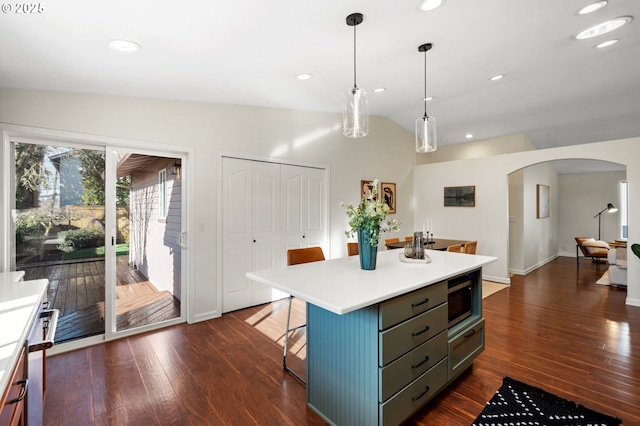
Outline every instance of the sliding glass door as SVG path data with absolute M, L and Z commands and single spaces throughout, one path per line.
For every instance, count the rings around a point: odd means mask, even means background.
M 183 257 L 182 158 L 179 154 L 169 155 L 78 144 L 13 137 L 10 143 L 10 162 L 12 169 L 10 248 L 12 269 L 25 271 L 25 280 L 47 278 L 50 283 L 47 296 L 52 308 L 59 309 L 61 314 L 55 338 L 57 345 L 96 335 L 106 335 L 107 340 L 120 332 L 129 332 L 160 323 L 177 322 L 182 319 L 182 269 Z
M 181 278 L 182 266 L 182 158 L 117 148 L 107 150 L 110 173 L 106 176 L 114 181 L 113 194 L 108 197 L 107 208 L 113 213 L 111 237 L 112 241 L 108 248 L 110 265 L 108 271 L 114 275 L 114 286 L 108 289 L 107 295 L 115 302 L 111 314 L 115 321 L 109 332 L 117 333 L 181 318 L 182 282 Z
M 16 140 L 11 145 L 14 173 L 11 222 L 13 238 L 11 262 L 15 269 L 25 271 L 25 279 L 47 278 L 50 282 L 47 297 L 52 307 L 60 310 L 60 317 L 56 335 L 56 342 L 64 342 L 105 333 L 105 276 L 104 249 L 106 218 L 105 213 L 104 150 L 99 148 Z

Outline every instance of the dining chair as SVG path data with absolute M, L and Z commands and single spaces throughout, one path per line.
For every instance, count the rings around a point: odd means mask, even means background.
M 461 251 L 462 253 L 471 254 L 476 254 L 477 241 L 471 241 L 466 243 L 465 243 Z
M 348 256 L 360 255 L 359 254 L 358 242 L 347 242 L 347 248 Z
M 319 261 L 324 261 L 325 257 L 321 247 L 309 247 L 307 248 L 288 249 L 287 254 L 287 265 L 289 266 Z M 304 380 L 296 373 L 287 366 L 286 361 L 288 346 L 288 341 L 290 333 L 301 328 L 306 327 L 306 324 L 299 325 L 295 327 L 290 327 L 291 312 L 292 306 L 293 296 L 289 294 L 289 300 L 285 336 L 283 356 L 283 368 L 291 374 L 302 383 L 306 385 L 306 381 Z
M 398 238 L 389 238 L 384 240 L 385 244 L 386 245 L 391 243 L 395 243 L 400 242 L 400 239 Z M 386 249 L 389 250 L 388 246 Z
M 452 245 L 449 245 L 446 250 L 448 252 L 455 252 L 460 253 L 462 249 L 462 244 L 456 244 Z
M 405 236 L 404 241 L 409 242 L 413 241 L 413 236 Z

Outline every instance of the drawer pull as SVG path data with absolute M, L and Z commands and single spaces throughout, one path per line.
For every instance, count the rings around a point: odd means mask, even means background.
M 412 369 L 416 369 L 420 367 L 424 364 L 429 361 L 430 357 L 429 356 L 425 356 L 425 358 L 417 364 L 412 365 L 411 367 Z
M 17 382 L 17 384 L 22 385 L 22 390 L 19 396 L 9 401 L 9 405 L 17 403 L 21 401 L 26 397 L 27 393 L 28 383 L 28 379 L 22 379 Z
M 475 334 L 476 333 L 476 329 L 473 329 L 462 337 L 467 338 L 468 338 Z
M 411 304 L 412 308 L 415 308 L 420 306 L 429 302 L 429 298 L 425 298 L 424 300 L 418 303 L 413 303 Z
M 412 397 L 413 402 L 414 401 L 417 401 L 427 394 L 429 392 L 430 388 L 429 386 L 426 386 L 424 390 L 420 395 Z
M 424 329 L 418 332 L 413 332 L 412 335 L 414 337 L 416 337 L 426 332 L 431 328 L 427 325 Z

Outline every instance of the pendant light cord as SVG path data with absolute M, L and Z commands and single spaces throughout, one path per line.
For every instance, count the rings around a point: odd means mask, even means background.
M 427 112 L 427 87 L 426 89 L 427 83 L 426 66 L 427 62 L 426 57 L 426 51 L 425 49 L 424 56 L 424 96 L 423 101 L 424 99 L 424 119 L 428 119 Z
M 356 29 L 357 25 L 353 25 L 354 33 L 354 89 L 358 88 L 357 87 L 356 80 L 356 74 L 357 76 L 356 69 L 356 51 L 357 53 L 356 46 Z

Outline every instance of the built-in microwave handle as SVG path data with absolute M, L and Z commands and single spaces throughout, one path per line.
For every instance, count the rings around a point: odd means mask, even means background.
M 47 325 L 47 333 L 44 340 L 37 342 L 31 343 L 28 348 L 29 352 L 35 352 L 50 348 L 53 346 L 56 329 L 59 316 L 59 309 L 50 309 L 48 310 L 43 310 L 40 314 L 40 318 L 48 318 Z

